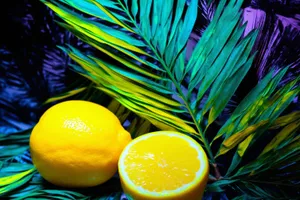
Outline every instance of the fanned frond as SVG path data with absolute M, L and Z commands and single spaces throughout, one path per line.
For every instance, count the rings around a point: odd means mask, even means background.
M 300 186 L 299 180 L 300 174 L 299 162 L 300 152 L 300 140 L 299 136 L 300 126 L 300 119 L 297 112 L 281 117 L 274 123 L 278 122 L 277 127 L 282 126 L 281 130 L 275 132 L 273 131 L 270 132 L 273 137 L 264 147 L 261 151 L 254 151 L 254 148 L 251 149 L 252 153 L 256 155 L 252 161 L 241 165 L 234 174 L 231 164 L 231 171 L 227 173 L 227 177 L 231 180 L 236 180 L 232 185 L 233 188 L 240 190 L 250 195 L 251 194 L 256 198 L 279 199 L 292 199 L 300 194 L 296 194 Z M 233 163 L 237 161 L 236 154 L 233 159 Z M 295 116 L 295 118 L 291 118 L 291 116 Z M 251 138 L 255 139 L 255 135 Z M 264 134 L 268 133 L 266 130 Z
M 117 63 L 112 63 L 84 54 L 73 48 L 65 49 L 69 56 L 78 63 L 86 70 L 85 75 L 97 84 L 99 89 L 111 95 L 125 106 L 163 129 L 174 129 L 187 133 L 198 135 L 213 162 L 214 158 L 204 134 L 205 130 L 219 115 L 233 95 L 238 86 L 230 83 L 240 83 L 249 69 L 253 59 L 250 55 L 256 32 L 250 34 L 245 38 L 241 38 L 245 27 L 240 25 L 240 7 L 243 1 L 232 1 L 225 7 L 225 0 L 220 3 L 213 19 L 194 50 L 188 62 L 185 61 L 186 45 L 196 20 L 198 9 L 198 1 L 192 0 L 187 5 L 186 1 L 168 2 L 149 1 L 145 6 L 134 0 L 131 7 L 125 2 L 104 1 L 109 5 L 95 1 L 86 2 L 85 6 L 91 8 L 97 6 L 99 10 L 107 15 L 119 28 L 101 23 L 91 23 L 87 19 L 72 11 L 62 4 L 45 2 L 54 11 L 68 23 L 62 25 L 83 40 L 114 59 Z M 204 109 L 199 107 L 204 94 L 211 94 Z M 209 120 L 206 128 L 200 126 L 200 122 L 209 110 Z M 122 20 L 116 17 L 121 12 L 128 20 Z M 224 90 L 228 91 L 226 97 L 220 92 Z M 134 38 L 142 38 L 137 45 Z M 76 8 L 78 7 L 68 1 L 64 1 Z M 110 9 L 112 5 L 117 6 L 119 9 Z M 188 114 L 188 121 L 181 118 Z M 230 23 L 224 29 L 223 23 Z M 95 11 L 88 13 L 95 16 Z M 221 97 L 223 101 L 215 101 Z M 188 87 L 183 86 L 188 82 Z M 151 69 L 151 75 L 147 72 Z M 82 1 L 77 1 L 78 5 Z
M 187 54 L 188 43 L 191 37 L 192 31 L 196 29 L 195 25 L 198 13 L 207 4 L 203 1 L 192 0 L 188 2 L 171 0 L 162 2 L 149 0 L 143 4 L 138 1 L 87 1 L 65 1 L 44 1 L 44 3 L 57 13 L 65 22 L 60 24 L 84 41 L 108 56 L 111 59 L 103 59 L 81 51 L 71 46 L 60 48 L 82 67 L 74 67 L 78 72 L 96 84 L 96 88 L 106 93 L 130 110 L 149 121 L 160 129 L 169 130 L 175 130 L 196 136 L 207 152 L 211 163 L 216 173 L 214 178 L 221 178 L 216 159 L 233 151 L 234 155 L 225 175 L 229 180 L 220 180 L 208 186 L 208 191 L 221 191 L 229 185 L 235 185 L 237 181 L 233 178 L 239 176 L 240 170 L 248 167 L 253 170 L 250 160 L 243 158 L 270 128 L 275 126 L 276 120 L 299 93 L 297 78 L 285 84 L 278 91 L 278 86 L 289 67 L 276 73 L 272 71 L 263 78 L 260 82 L 239 104 L 225 124 L 221 127 L 218 133 L 214 134 L 209 131 L 235 93 L 240 84 L 252 65 L 254 57 L 251 53 L 258 31 L 253 31 L 244 37 L 246 23 L 242 25 L 240 8 L 243 2 L 239 0 L 221 0 L 214 12 L 214 16 L 191 53 Z M 80 15 L 78 11 L 100 18 L 97 22 L 88 20 L 85 16 Z M 283 131 L 278 135 L 288 135 L 282 142 L 287 143 L 293 134 Z M 269 143 L 262 152 L 261 156 L 257 155 L 257 161 L 261 159 L 273 143 Z M 216 152 L 212 151 L 212 147 L 221 143 Z M 70 10 L 70 6 L 77 11 Z M 289 121 L 280 125 L 286 125 Z M 210 142 L 208 138 L 214 138 Z
M 212 5 L 203 0 L 177 0 L 156 1 L 152 0 L 139 1 L 115 0 L 42 0 L 47 6 L 63 19 L 58 23 L 94 49 L 87 51 L 67 44 L 59 47 L 77 64 L 71 64 L 72 69 L 89 80 L 87 85 L 76 87 L 61 95 L 52 98 L 45 103 L 52 103 L 70 98 L 90 99 L 89 91 L 99 90 L 99 95 L 110 96 L 106 101 L 106 106 L 115 113 L 127 130 L 131 132 L 133 137 L 146 133 L 154 129 L 152 125 L 164 130 L 175 130 L 188 134 L 196 139 L 206 150 L 212 168 L 206 196 L 213 198 L 213 193 L 219 193 L 220 198 L 229 199 L 230 195 L 224 193 L 228 188 L 241 196 L 236 198 L 263 199 L 291 198 L 286 192 L 285 186 L 297 188 L 299 175 L 299 112 L 281 115 L 299 93 L 299 77 L 295 76 L 282 82 L 291 66 L 287 65 L 279 66 L 280 70 L 270 70 L 260 81 L 238 104 L 225 123 L 216 122 L 225 110 L 252 65 L 255 55 L 252 51 L 259 32 L 255 30 L 249 32 L 241 16 L 242 0 L 221 0 Z M 27 180 L 22 175 L 23 169 L 11 175 L 26 180 L 16 186 L 20 189 L 14 194 L 9 192 L 3 193 L 6 197 L 50 198 L 57 195 L 59 199 L 74 198 L 99 197 L 79 191 L 53 189 L 34 175 Z M 196 24 L 200 12 L 209 23 L 201 30 Z M 188 43 L 198 31 L 200 34 L 192 52 Z M 14 156 L 19 153 L 13 151 L 7 155 L 5 150 L 3 158 Z M 116 184 L 119 188 L 112 191 L 119 199 L 120 185 Z M 14 148 L 8 144 L 8 150 Z M 17 179 L 10 184 L 18 183 Z

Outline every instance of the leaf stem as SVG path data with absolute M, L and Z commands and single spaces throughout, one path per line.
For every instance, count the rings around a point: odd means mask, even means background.
M 213 165 L 215 174 L 215 178 L 218 180 L 222 179 L 223 178 L 220 173 L 220 172 L 216 163 L 211 164 Z

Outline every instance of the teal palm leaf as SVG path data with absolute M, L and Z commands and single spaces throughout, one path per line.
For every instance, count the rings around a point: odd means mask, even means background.
M 108 62 L 103 59 L 90 55 L 86 55 L 71 47 L 63 49 L 85 70 L 83 74 L 97 84 L 97 88 L 109 94 L 129 109 L 148 120 L 160 128 L 165 129 L 177 130 L 189 134 L 193 134 L 198 137 L 206 150 L 212 163 L 214 163 L 214 157 L 205 136 L 205 130 L 214 122 L 224 109 L 251 66 L 253 58 L 250 54 L 256 35 L 255 31 L 243 38 L 243 34 L 245 27 L 241 25 L 239 9 L 243 1 L 230 1 L 225 8 L 226 1 L 221 1 L 211 23 L 196 46 L 190 58 L 186 58 L 186 44 L 195 25 L 198 9 L 198 0 L 193 0 L 188 3 L 184 1 L 168 1 L 148 1 L 144 4 L 138 1 L 132 1 L 130 6 L 127 1 L 78 1 L 63 1 L 63 2 L 95 17 L 99 13 L 105 13 L 109 19 L 101 17 L 99 22 L 92 22 L 67 8 L 67 6 L 58 2 L 44 2 L 66 21 L 61 24 L 80 38 L 116 61 Z M 202 119 L 208 113 L 208 120 L 206 126 L 201 126 Z M 209 96 L 203 106 L 202 102 L 204 95 Z M 118 17 L 121 13 L 126 20 Z M 84 9 L 78 5 L 85 3 Z M 181 116 L 188 116 L 187 119 Z M 111 23 L 109 27 L 106 23 Z M 228 24 L 226 27 L 222 24 Z
M 246 24 L 242 23 L 240 8 L 243 0 L 221 0 L 210 23 L 195 46 L 191 55 L 187 54 L 187 44 L 193 31 L 197 26 L 196 21 L 199 10 L 198 0 L 169 0 L 163 1 L 147 0 L 143 1 L 113 0 L 43 0 L 44 3 L 62 18 L 59 24 L 99 51 L 99 55 L 83 52 L 71 46 L 60 47 L 78 64 L 70 67 L 91 81 L 91 85 L 81 87 L 49 101 L 59 100 L 84 92 L 89 89 L 97 89 L 114 99 L 108 106 L 124 123 L 128 118 L 132 118 L 128 130 L 135 136 L 151 131 L 151 123 L 160 129 L 180 131 L 194 137 L 205 148 L 212 168 L 211 179 L 206 192 L 222 192 L 228 187 L 236 191 L 249 191 L 249 198 L 277 198 L 278 195 L 268 194 L 270 182 L 278 181 L 281 174 L 294 172 L 294 177 L 299 177 L 299 166 L 292 163 L 299 163 L 299 113 L 295 112 L 282 116 L 283 112 L 300 92 L 298 85 L 299 78 L 291 81 L 280 88 L 278 86 L 287 71 L 288 67 L 278 72 L 271 71 L 248 94 L 237 106 L 225 123 L 215 132 L 209 131 L 224 111 L 252 65 L 255 55 L 252 51 L 257 33 L 256 29 L 245 36 Z M 261 150 L 254 151 L 258 143 L 266 137 L 270 139 Z M 265 177 L 269 177 L 264 190 L 260 183 Z M 224 157 L 228 163 L 222 164 Z M 290 179 L 284 184 L 292 184 Z

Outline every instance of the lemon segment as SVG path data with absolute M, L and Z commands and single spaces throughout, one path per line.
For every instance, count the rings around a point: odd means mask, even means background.
M 204 151 L 198 143 L 190 137 L 180 133 L 165 131 L 160 131 L 158 132 L 149 133 L 135 139 L 126 146 L 120 157 L 118 165 L 122 186 L 126 194 L 130 197 L 136 200 L 143 199 L 187 199 L 191 200 L 196 199 L 201 199 L 208 178 L 209 168 L 208 160 Z

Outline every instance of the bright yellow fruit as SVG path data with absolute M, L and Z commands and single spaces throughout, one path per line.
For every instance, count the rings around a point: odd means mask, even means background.
M 124 148 L 131 140 L 130 134 L 124 129 L 115 115 L 106 108 L 91 102 L 76 100 L 71 101 L 66 101 L 55 105 L 47 110 L 40 119 L 38 123 L 33 130 L 30 139 L 30 149 L 33 162 L 37 169 L 44 178 L 53 184 L 66 187 L 88 187 L 100 184 L 111 178 L 117 171 L 117 165 L 120 154 Z
M 130 197 L 135 200 L 152 200 L 156 199 L 171 200 L 197 200 L 201 199 L 208 179 L 209 167 L 207 156 L 201 146 L 194 140 L 190 137 L 180 133 L 165 131 L 160 131 L 146 134 L 135 139 L 126 146 L 120 157 L 118 165 L 123 191 Z

